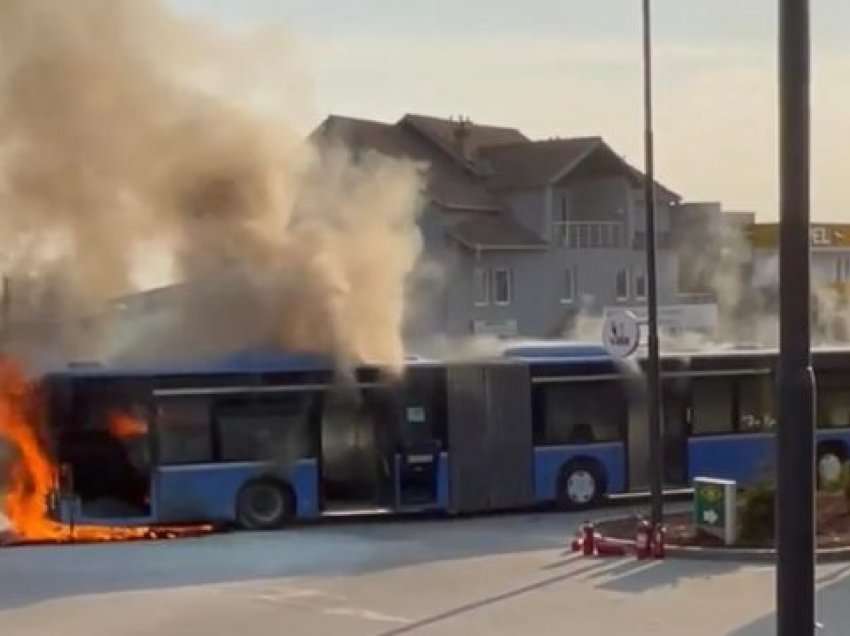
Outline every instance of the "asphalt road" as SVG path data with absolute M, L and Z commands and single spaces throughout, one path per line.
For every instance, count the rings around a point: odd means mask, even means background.
M 372 635 L 491 634 L 616 634 L 761 636 L 774 633 L 772 610 L 774 577 L 772 567 L 692 561 L 639 562 L 633 559 L 586 559 L 565 551 L 565 543 L 585 515 L 542 513 L 451 519 L 331 523 L 270 533 L 236 533 L 167 542 L 14 548 L 0 549 L 0 634 L 14 636 L 173 635 L 336 634 Z M 834 564 L 818 570 L 824 634 L 845 634 L 850 620 L 850 565 Z M 595 516 L 623 513 L 619 508 Z

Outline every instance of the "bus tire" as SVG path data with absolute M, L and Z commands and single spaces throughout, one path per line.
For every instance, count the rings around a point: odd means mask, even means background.
M 277 529 L 281 527 L 295 515 L 295 498 L 291 488 L 287 485 L 271 479 L 263 479 L 247 483 L 241 489 L 237 498 L 236 513 L 237 524 L 241 528 L 249 530 L 268 530 Z
M 578 459 L 567 462 L 561 469 L 558 480 L 557 504 L 560 508 L 566 510 L 581 510 L 590 508 L 599 503 L 606 489 L 605 477 L 598 462 L 588 459 Z
M 828 442 L 819 446 L 817 450 L 816 477 L 817 488 L 822 488 L 839 480 L 841 475 L 841 470 L 845 461 L 847 460 L 847 451 L 842 443 Z

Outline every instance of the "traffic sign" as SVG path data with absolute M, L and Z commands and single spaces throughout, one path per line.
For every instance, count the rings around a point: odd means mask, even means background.
M 619 312 L 613 312 L 605 318 L 602 336 L 604 346 L 610 355 L 619 358 L 625 358 L 631 355 L 637 348 L 640 342 L 640 322 L 635 314 L 629 310 Z
M 697 529 L 722 539 L 727 546 L 736 542 L 737 529 L 736 508 L 736 481 L 698 477 L 694 479 L 694 524 Z

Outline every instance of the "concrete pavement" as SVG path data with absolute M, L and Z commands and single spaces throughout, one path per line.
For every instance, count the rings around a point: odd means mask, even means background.
M 590 560 L 566 552 L 564 543 L 584 516 L 549 513 L 482 517 L 471 519 L 336 523 L 266 534 L 237 533 L 175 542 L 6 549 L 0 552 L 0 625 L 4 634 L 41 636 L 185 634 L 243 636 L 268 633 L 381 635 L 482 634 L 618 634 L 758 636 L 772 634 L 773 570 L 768 566 L 679 561 L 639 562 L 632 559 Z M 850 564 L 832 564 L 819 569 L 820 598 L 827 634 L 845 634 L 850 620 Z

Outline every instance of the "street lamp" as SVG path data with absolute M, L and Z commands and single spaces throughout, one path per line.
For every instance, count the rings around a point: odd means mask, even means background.
M 644 196 L 646 204 L 645 216 L 646 232 L 648 343 L 648 362 L 647 367 L 650 468 L 651 519 L 654 526 L 663 522 L 661 430 L 662 408 L 660 377 L 658 326 L 657 313 L 658 309 L 656 263 L 655 200 L 654 155 L 652 120 L 651 23 L 650 0 L 643 0 L 643 50 L 645 162 Z
M 815 633 L 814 411 L 814 376 L 811 364 L 810 337 L 810 55 L 809 0 L 779 0 L 779 44 L 780 100 L 779 109 L 780 163 L 780 357 L 778 380 L 779 402 L 779 425 L 777 437 L 777 632 L 779 636 L 802 636 Z

